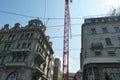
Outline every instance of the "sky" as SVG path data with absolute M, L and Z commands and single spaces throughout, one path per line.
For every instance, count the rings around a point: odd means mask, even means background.
M 42 20 L 46 27 L 46 35 L 49 35 L 50 37 L 50 42 L 51 40 L 53 44 L 52 47 L 54 51 L 55 56 L 61 59 L 62 61 L 63 55 L 63 42 L 64 20 L 64 16 L 65 0 L 0 0 L 0 25 L 1 29 L 5 24 L 10 24 L 11 27 L 13 27 L 15 23 L 19 22 L 23 27 L 28 24 L 28 21 L 32 19 L 36 19 L 36 17 L 39 17 L 40 20 Z M 72 3 L 69 4 L 71 21 L 71 30 L 72 38 L 70 38 L 69 47 L 70 48 L 69 53 L 69 71 L 72 72 L 77 72 L 80 68 L 80 62 L 81 44 L 81 26 L 84 22 L 84 18 L 89 17 L 94 17 L 98 15 L 110 14 L 109 13 L 113 10 L 111 9 L 118 8 L 120 5 L 120 0 L 73 0 Z M 6 12 L 10 12 L 23 15 L 31 16 L 33 17 L 29 17 L 16 15 L 6 13 Z

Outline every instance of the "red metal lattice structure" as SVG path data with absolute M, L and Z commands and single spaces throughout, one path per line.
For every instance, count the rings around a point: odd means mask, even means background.
M 64 43 L 63 50 L 63 65 L 62 76 L 62 80 L 68 80 L 69 76 L 69 37 L 70 23 L 70 18 L 69 7 L 69 0 L 65 0 L 65 10 L 64 23 L 64 41 L 63 45 Z M 72 1 L 73 0 L 70 1 L 71 3 Z

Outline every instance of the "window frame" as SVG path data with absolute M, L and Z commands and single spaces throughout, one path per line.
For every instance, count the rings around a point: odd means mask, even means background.
M 103 33 L 108 33 L 108 29 L 105 27 L 103 27 L 102 30 Z
M 112 45 L 111 39 L 109 38 L 105 38 L 106 45 Z
M 119 27 L 115 26 L 117 27 L 114 27 L 114 29 L 116 33 L 120 32 L 120 31 Z
M 118 37 L 118 42 L 120 45 L 120 37 Z
M 101 51 L 95 51 L 95 57 L 101 57 L 102 55 Z
M 116 55 L 115 51 L 108 51 L 108 55 L 112 57 L 116 56 Z
M 96 28 L 91 28 L 91 32 L 92 34 L 96 34 Z

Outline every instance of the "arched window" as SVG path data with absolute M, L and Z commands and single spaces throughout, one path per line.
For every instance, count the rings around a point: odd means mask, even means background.
M 7 80 L 18 80 L 18 72 L 13 72 L 9 74 L 7 78 Z

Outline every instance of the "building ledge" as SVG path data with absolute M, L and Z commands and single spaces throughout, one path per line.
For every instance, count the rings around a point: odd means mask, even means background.
M 11 49 L 11 52 L 30 52 L 30 49 L 28 48 L 19 48 L 21 49 L 16 48 L 15 49 Z
M 120 58 L 118 57 L 114 57 L 110 58 L 112 57 L 108 58 L 100 58 L 96 57 L 98 58 L 88 58 L 84 59 L 83 63 L 83 67 L 84 66 L 88 64 L 99 63 L 120 63 Z
M 27 65 L 23 62 L 9 62 L 4 64 L 6 65 L 4 66 L 11 66 L 9 67 L 19 66 L 23 66 Z

